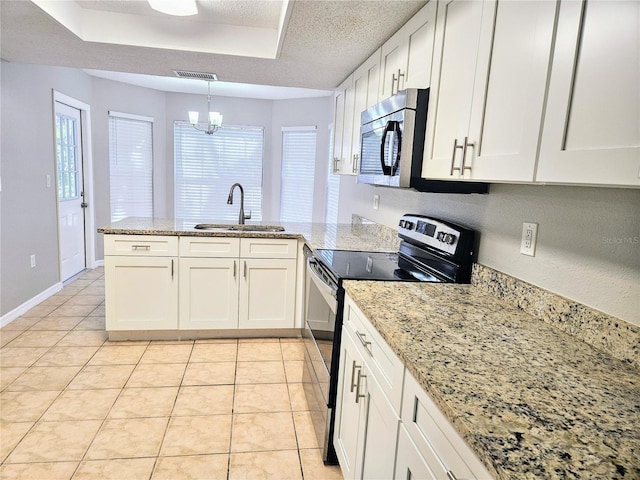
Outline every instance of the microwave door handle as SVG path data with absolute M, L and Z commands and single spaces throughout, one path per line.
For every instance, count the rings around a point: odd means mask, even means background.
M 390 175 L 394 176 L 398 170 L 401 156 L 402 140 L 402 136 L 400 126 L 400 122 L 394 120 L 394 133 L 395 131 L 394 141 L 397 142 L 397 151 L 395 161 L 392 167 L 391 166 L 391 171 Z
M 385 162 L 385 154 L 386 142 L 387 136 L 390 131 L 395 131 L 394 124 L 399 123 L 395 121 L 388 121 L 385 126 L 382 136 L 380 155 L 380 160 L 382 172 L 386 177 L 392 175 L 392 166 L 387 165 Z

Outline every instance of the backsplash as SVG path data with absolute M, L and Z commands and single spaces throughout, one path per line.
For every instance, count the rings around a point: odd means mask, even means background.
M 474 264 L 471 283 L 487 292 L 516 306 L 522 310 L 550 324 L 596 348 L 604 351 L 614 357 L 627 362 L 640 369 L 640 327 L 543 289 L 480 264 Z
M 381 243 L 388 244 L 394 246 L 396 250 L 399 249 L 400 241 L 397 230 L 378 223 L 374 222 L 356 214 L 352 214 L 351 229 L 353 234 L 362 237 L 369 238 L 373 237 Z

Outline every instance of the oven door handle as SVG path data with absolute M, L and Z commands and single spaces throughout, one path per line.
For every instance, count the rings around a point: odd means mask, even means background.
M 316 259 L 310 256 L 307 260 L 307 271 L 311 273 L 312 279 L 317 281 L 314 282 L 318 287 L 323 289 L 325 293 L 329 295 L 335 299 L 337 299 L 337 286 L 327 284 L 325 280 L 317 274 L 316 268 L 320 268 Z

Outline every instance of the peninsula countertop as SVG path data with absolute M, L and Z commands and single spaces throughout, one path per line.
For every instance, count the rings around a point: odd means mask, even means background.
M 269 225 L 282 226 L 284 231 L 276 232 L 213 230 L 200 230 L 194 228 L 196 222 L 176 219 L 139 218 L 127 218 L 97 229 L 98 233 L 125 235 L 158 235 L 181 236 L 209 236 L 228 237 L 302 239 L 313 249 L 327 248 L 328 249 L 392 252 L 398 251 L 399 241 L 395 230 L 370 222 L 351 224 L 344 224 L 269 222 Z M 253 223 L 247 222 L 248 226 Z
M 534 317 L 472 285 L 354 281 L 344 281 L 344 288 L 471 447 L 499 479 L 579 478 L 592 479 L 640 479 L 640 372 L 628 362 L 621 361 Z

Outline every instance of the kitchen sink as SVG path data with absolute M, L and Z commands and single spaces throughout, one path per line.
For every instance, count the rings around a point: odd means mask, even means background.
M 244 225 L 237 224 L 233 225 L 227 224 L 198 224 L 194 226 L 195 229 L 204 230 L 212 230 L 235 231 L 260 232 L 281 232 L 285 230 L 283 226 L 267 225 L 254 225 L 242 224 Z

